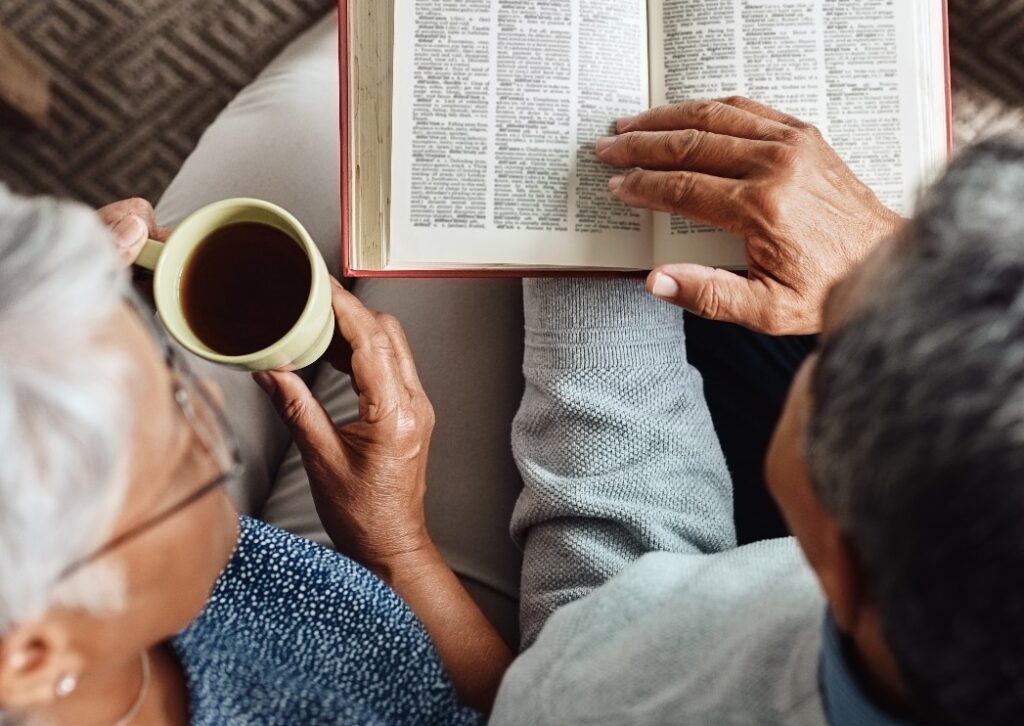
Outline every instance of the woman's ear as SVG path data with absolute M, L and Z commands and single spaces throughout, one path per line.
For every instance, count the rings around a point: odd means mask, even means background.
M 65 623 L 44 619 L 13 627 L 0 638 L 0 709 L 16 712 L 26 712 L 46 706 L 74 691 L 84 667 L 84 658 L 74 650 Z

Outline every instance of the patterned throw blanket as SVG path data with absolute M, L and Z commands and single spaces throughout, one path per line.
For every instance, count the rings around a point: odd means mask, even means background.
M 45 132 L 0 125 L 0 178 L 21 192 L 47 192 L 73 197 L 95 205 L 136 194 L 157 200 L 203 131 L 225 105 L 285 45 L 335 4 L 332 0 L 20 0 L 0 1 L 0 22 L 53 67 L 56 79 L 51 125 Z M 1024 126 L 1024 0 L 950 0 L 956 140 L 960 145 L 998 128 Z
M 0 22 L 55 70 L 50 126 L 42 131 L 0 123 L 0 178 L 20 192 L 47 192 L 71 197 L 96 205 L 137 194 L 156 202 L 206 127 L 238 92 L 288 43 L 334 6 L 335 0 L 47 0 L 1 0 Z

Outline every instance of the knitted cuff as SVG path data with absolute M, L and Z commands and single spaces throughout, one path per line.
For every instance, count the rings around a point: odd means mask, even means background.
M 529 367 L 582 368 L 632 367 L 686 363 L 682 314 L 681 310 L 652 296 L 646 291 L 642 280 L 627 278 L 547 278 L 524 280 L 524 311 L 526 335 L 525 365 Z

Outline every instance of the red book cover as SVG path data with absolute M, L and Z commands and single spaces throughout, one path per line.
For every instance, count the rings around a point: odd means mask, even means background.
M 349 0 L 338 0 L 339 38 L 340 121 L 341 157 L 341 236 L 343 271 L 344 277 L 389 278 L 475 278 L 498 277 L 513 278 L 567 276 L 630 276 L 644 273 L 607 270 L 541 269 L 518 267 L 506 269 L 485 269 L 471 268 L 444 270 L 404 270 L 398 269 L 376 270 L 365 270 L 353 269 L 349 262 L 350 230 L 350 203 L 352 183 L 349 173 L 349 148 L 347 126 L 349 116 L 348 39 L 348 12 Z M 943 40 L 945 53 L 946 121 L 948 150 L 952 154 L 953 149 L 952 104 L 948 0 L 943 0 Z

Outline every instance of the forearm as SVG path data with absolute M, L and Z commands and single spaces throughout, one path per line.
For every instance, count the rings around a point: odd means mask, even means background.
M 513 450 L 525 484 L 513 518 L 513 534 L 524 547 L 522 614 L 524 644 L 529 644 L 553 610 L 588 593 L 637 558 L 650 551 L 709 552 L 734 546 L 731 483 L 704 399 L 700 376 L 686 361 L 681 312 L 648 296 L 638 280 L 538 280 L 525 283 L 526 348 L 524 370 L 528 386 L 514 425 Z
M 368 564 L 371 570 L 389 584 L 417 615 L 430 635 L 459 695 L 466 704 L 484 713 L 489 713 L 502 678 L 513 658 L 512 652 L 466 591 L 432 543 L 421 549 L 392 557 L 383 562 Z

